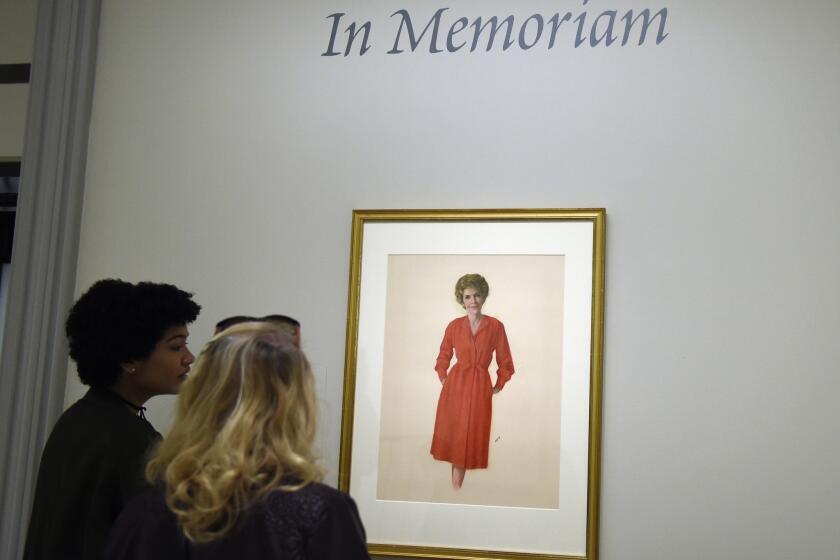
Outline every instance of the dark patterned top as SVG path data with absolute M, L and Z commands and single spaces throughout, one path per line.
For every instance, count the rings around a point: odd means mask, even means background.
M 153 558 L 157 560 L 287 559 L 294 560 L 327 559 L 346 560 L 369 559 L 365 544 L 366 536 L 355 504 L 349 496 L 325 485 L 314 483 L 294 492 L 274 491 L 251 509 L 240 521 L 236 529 L 222 539 L 206 544 L 195 544 L 186 539 L 178 526 L 176 518 L 166 505 L 162 489 L 153 489 L 139 496 L 128 505 L 114 526 L 106 547 L 106 560 L 136 560 Z

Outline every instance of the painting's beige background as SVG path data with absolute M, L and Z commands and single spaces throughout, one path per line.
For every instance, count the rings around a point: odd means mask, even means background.
M 390 255 L 388 265 L 379 460 L 377 499 L 548 508 L 557 508 L 559 492 L 560 409 L 563 313 L 564 257 L 557 255 Z M 461 275 L 474 272 L 484 275 L 491 288 L 483 312 L 504 322 L 517 372 L 501 393 L 494 396 L 489 469 L 468 471 L 462 489 L 453 491 L 450 481 L 450 464 L 434 460 L 429 452 L 440 385 L 434 367 L 444 330 L 449 321 L 465 314 L 454 298 L 454 283 Z M 495 382 L 496 362 L 490 364 L 491 377 Z

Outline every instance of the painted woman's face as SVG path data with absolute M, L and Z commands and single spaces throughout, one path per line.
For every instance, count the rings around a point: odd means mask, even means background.
M 485 300 L 478 290 L 469 287 L 464 290 L 462 296 L 462 302 L 467 312 L 472 315 L 479 314 Z

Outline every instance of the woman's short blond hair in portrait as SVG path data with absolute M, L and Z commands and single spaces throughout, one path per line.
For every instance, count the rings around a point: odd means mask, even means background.
M 480 294 L 482 298 L 487 298 L 489 294 L 489 286 L 486 280 L 482 275 L 476 273 L 466 274 L 458 279 L 455 286 L 455 299 L 463 308 L 463 292 L 468 288 L 474 289 Z

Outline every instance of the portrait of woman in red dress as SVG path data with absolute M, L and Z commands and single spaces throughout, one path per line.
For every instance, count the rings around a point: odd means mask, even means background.
M 442 385 L 437 408 L 434 431 L 430 452 L 434 459 L 451 463 L 452 486 L 456 489 L 461 488 L 467 469 L 487 469 L 493 396 L 500 392 L 515 371 L 504 326 L 499 320 L 482 313 L 482 308 L 489 293 L 489 285 L 481 274 L 467 274 L 458 279 L 455 286 L 455 299 L 466 310 L 466 315 L 453 320 L 446 326 L 435 368 Z M 489 369 L 495 352 L 497 368 L 495 385 L 491 380 Z M 456 360 L 450 369 L 453 353 Z

